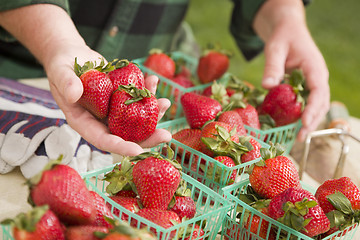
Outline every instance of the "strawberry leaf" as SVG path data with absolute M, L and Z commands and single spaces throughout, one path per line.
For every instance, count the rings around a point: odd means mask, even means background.
M 353 214 L 354 212 L 352 208 L 351 203 L 347 197 L 342 193 L 338 191 L 337 191 L 333 194 L 331 194 L 326 197 L 327 199 L 335 208 L 336 209 L 348 215 Z

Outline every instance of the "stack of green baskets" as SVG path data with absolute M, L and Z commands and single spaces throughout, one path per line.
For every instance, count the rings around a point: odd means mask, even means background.
M 223 188 L 223 192 L 225 197 L 234 204 L 232 209 L 229 211 L 224 220 L 221 235 L 221 239 L 244 240 L 257 239 L 255 240 L 264 239 L 259 236 L 260 227 L 266 221 L 269 223 L 267 228 L 266 239 L 268 239 L 271 229 L 276 231 L 276 240 L 284 239 L 309 240 L 315 240 L 293 229 L 288 227 L 264 214 L 255 209 L 239 199 L 239 194 L 244 193 L 249 184 L 249 180 L 248 179 Z M 358 223 L 341 231 L 336 232 L 322 240 L 348 240 L 353 239 L 355 233 L 358 227 Z M 259 217 L 259 227 L 251 231 L 245 227 L 245 216 L 249 218 Z M 307 190 L 313 193 L 315 190 L 310 186 L 302 182 L 302 187 Z
M 182 171 L 214 190 L 216 192 L 222 194 L 222 188 L 227 186 L 230 178 L 235 170 L 237 177 L 236 182 L 249 177 L 246 171 L 251 165 L 259 161 L 261 159 L 257 159 L 231 167 L 227 166 L 211 157 L 208 156 L 188 146 L 187 146 L 176 140 L 172 139 L 170 143 L 168 143 L 174 151 L 176 156 L 181 148 L 182 153 L 178 161 L 181 163 Z M 187 120 L 183 117 L 175 120 L 159 123 L 158 128 L 166 129 L 172 133 L 172 134 L 180 130 L 188 127 Z M 158 152 L 162 152 L 166 144 L 161 144 L 158 146 L 153 148 L 152 151 Z M 269 148 L 269 145 L 259 140 L 257 141 L 265 148 Z M 190 155 L 190 160 L 185 161 L 185 155 Z
M 145 75 L 157 75 L 159 78 L 159 82 L 157 87 L 156 96 L 158 98 L 167 98 L 171 101 L 172 105 L 161 120 L 164 121 L 175 119 L 183 116 L 183 112 L 180 100 L 181 95 L 185 93 L 190 92 L 202 93 L 205 88 L 209 87 L 213 83 L 202 84 L 199 82 L 194 82 L 195 87 L 186 88 L 176 83 L 171 80 L 160 75 L 148 68 L 143 65 L 147 57 L 136 59 L 132 61 L 137 64 Z M 198 59 L 180 52 L 172 52 L 170 55 L 172 59 L 177 60 L 182 59 L 184 62 L 186 67 L 189 69 L 193 76 L 197 76 L 196 70 L 198 63 Z M 217 81 L 225 81 L 229 76 L 229 74 L 224 74 L 224 76 Z M 181 94 L 174 94 L 175 91 Z M 198 81 L 196 77 L 193 79 Z

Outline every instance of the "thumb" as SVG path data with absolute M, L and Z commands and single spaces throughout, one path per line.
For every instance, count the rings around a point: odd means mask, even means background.
M 285 72 L 285 63 L 288 51 L 284 47 L 285 45 L 278 42 L 277 44 L 272 43 L 265 46 L 264 54 L 265 58 L 264 74 L 263 76 L 262 85 L 265 89 L 269 89 L 278 85 L 281 81 Z

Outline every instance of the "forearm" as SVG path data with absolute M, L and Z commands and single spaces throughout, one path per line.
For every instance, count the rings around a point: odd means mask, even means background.
M 27 48 L 28 48 L 41 64 L 46 65 L 57 52 L 62 51 L 70 44 L 75 45 L 84 46 L 85 42 L 79 34 L 74 25 L 71 19 L 63 9 L 57 6 L 49 4 L 37 4 L 6 11 L 0 13 L 0 25 L 5 29 Z
M 274 32 L 280 25 L 285 24 L 293 24 L 297 27 L 304 27 L 306 30 L 306 21 L 304 7 L 303 2 L 299 0 L 267 0 L 261 7 L 255 17 L 253 23 L 253 27 L 255 31 L 260 37 L 264 42 L 267 42 Z

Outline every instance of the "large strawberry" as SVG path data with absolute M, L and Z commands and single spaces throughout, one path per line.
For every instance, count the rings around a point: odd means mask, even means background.
M 192 128 L 201 128 L 206 122 L 215 118 L 218 112 L 219 112 L 223 109 L 218 101 L 194 92 L 189 92 L 182 95 L 181 99 L 181 103 L 183 107 L 184 114 L 191 129 Z
M 175 74 L 176 67 L 174 61 L 170 56 L 163 52 L 159 49 L 151 49 L 144 63 L 144 66 L 150 69 L 164 77 L 171 79 Z
M 243 107 L 238 107 L 234 109 L 240 116 L 241 117 L 244 124 L 251 127 L 256 129 L 260 129 L 260 123 L 258 113 L 256 109 L 256 108 L 249 104 L 247 104 Z
M 109 232 L 109 228 L 102 226 L 82 225 L 79 225 L 75 226 L 71 226 L 67 227 L 65 234 L 66 238 L 66 240 L 100 240 L 102 239 L 98 237 L 97 238 L 96 233 L 100 232 L 105 234 Z
M 40 206 L 45 205 L 49 205 L 50 209 L 56 214 L 63 223 L 70 224 L 91 224 L 95 221 L 96 215 L 96 209 L 92 200 L 92 196 L 87 188 L 85 183 L 77 171 L 67 165 L 59 164 L 58 161 L 51 161 L 44 169 L 43 171 L 29 180 L 28 183 L 30 187 L 30 196 L 29 200 L 35 205 Z
M 323 211 L 314 195 L 308 191 L 304 189 L 300 188 L 294 188 L 290 187 L 272 198 L 269 205 L 269 216 L 278 221 L 310 237 L 316 236 L 326 232 L 330 229 L 330 222 Z
M 148 89 L 139 89 L 132 85 L 120 85 L 117 91 L 112 94 L 110 102 L 110 106 L 108 118 L 108 126 L 111 133 L 120 137 L 127 141 L 140 142 L 146 139 L 155 131 L 158 119 L 159 112 L 159 108 L 157 100 L 154 95 L 152 95 Z
M 135 64 L 131 62 L 126 59 L 121 59 L 123 60 L 118 60 L 113 63 L 115 67 L 115 69 L 109 72 L 108 76 L 112 82 L 114 90 L 114 91 L 121 85 L 127 85 L 132 84 L 136 86 L 137 88 L 144 89 L 145 87 L 144 76 L 142 72 L 139 67 Z
M 15 240 L 33 240 L 37 239 L 56 240 L 65 240 L 65 236 L 63 231 L 63 227 L 57 216 L 51 211 L 47 205 L 39 207 L 32 208 L 28 213 L 22 213 L 18 214 L 15 218 L 11 219 L 6 219 L 2 221 L 2 224 L 8 224 L 12 225 L 13 229 L 13 236 Z
M 231 129 L 236 128 L 236 131 L 239 137 L 240 136 L 246 135 L 246 131 L 244 125 L 244 123 L 241 116 L 235 111 L 224 111 L 217 117 L 217 121 L 222 122 L 224 122 L 230 125 L 231 127 Z
M 108 72 L 113 70 L 114 68 L 111 63 L 105 64 L 103 58 L 98 66 L 94 66 L 94 63 L 90 61 L 86 62 L 82 67 L 77 63 L 77 59 L 75 58 L 74 70 L 76 74 L 80 79 L 83 85 L 83 93 L 81 97 L 78 102 L 82 106 L 98 118 L 102 119 L 106 117 L 108 113 L 109 105 L 110 98 L 113 91 L 113 85 L 110 79 L 107 75 Z
M 288 81 L 278 85 L 269 90 L 264 99 L 263 103 L 259 107 L 259 111 L 258 109 L 260 115 L 270 115 L 275 122 L 277 126 L 281 126 L 286 125 L 292 123 L 296 121 L 301 117 L 305 104 L 304 98 L 306 93 L 303 89 L 304 79 L 301 71 L 295 70 L 288 79 Z
M 106 218 L 114 219 L 113 218 L 113 217 L 109 207 L 107 205 L 104 199 L 98 193 L 94 191 L 90 191 L 90 193 L 92 196 L 96 210 L 96 217 L 94 222 L 93 225 L 98 226 L 103 226 L 109 228 L 111 227 L 110 223 L 108 222 Z
M 331 222 L 331 228 L 327 235 L 328 235 L 338 230 L 342 230 L 347 227 L 354 224 L 356 222 L 360 223 L 360 190 L 349 177 L 342 177 L 335 179 L 330 179 L 321 184 L 317 189 L 315 195 L 320 205 Z
M 180 130 L 172 135 L 172 138 L 190 147 L 195 150 L 200 151 L 201 151 L 201 131 L 202 130 L 198 129 L 185 128 Z M 185 155 L 185 159 L 186 163 L 189 160 L 191 156 L 196 157 L 190 151 L 186 151 Z M 177 153 L 181 158 L 184 153 L 184 149 L 180 146 L 177 149 Z M 171 146 L 175 151 L 176 147 L 174 143 L 172 143 Z
M 269 149 L 262 148 L 261 151 L 262 160 L 254 164 L 253 168 L 249 174 L 249 180 L 253 189 L 262 197 L 267 199 L 272 198 L 276 195 L 291 187 L 296 188 L 301 188 L 299 179 L 299 175 L 296 167 L 292 160 L 287 157 L 282 155 L 284 151 L 282 147 L 278 144 L 274 145 L 276 146 L 272 145 Z
M 162 158 L 159 154 L 149 152 L 149 153 L 140 154 L 137 159 L 134 156 L 134 160 L 139 160 L 134 166 L 132 171 L 133 177 L 133 181 L 143 206 L 147 208 L 153 208 L 165 210 L 167 209 L 170 202 L 179 185 L 181 178 L 180 170 L 181 166 L 176 162 L 166 158 Z
M 201 57 L 200 57 L 197 69 L 197 73 L 199 80 L 203 83 L 208 83 L 218 79 L 224 75 L 224 74 L 228 69 L 230 64 L 229 55 L 223 51 L 215 49 L 207 49 L 207 51 L 206 49 Z

